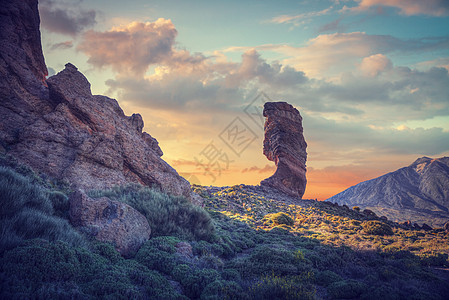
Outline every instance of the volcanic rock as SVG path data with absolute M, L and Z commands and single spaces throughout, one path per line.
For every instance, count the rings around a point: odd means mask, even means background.
M 275 162 L 277 169 L 274 175 L 262 181 L 261 185 L 269 186 L 278 190 L 291 196 L 302 198 L 305 191 L 307 181 L 306 178 L 306 166 L 307 154 L 306 149 L 307 145 L 303 135 L 302 118 L 298 110 L 291 105 L 285 102 L 267 102 L 264 106 L 263 114 L 266 119 L 264 128 L 265 134 L 263 153 L 269 160 Z
M 427 224 L 425 223 L 424 222 L 421 228 L 426 231 L 434 230 L 433 229 L 433 228 Z
M 149 186 L 156 186 L 169 193 L 186 197 L 195 203 L 200 203 L 200 197 L 191 192 L 189 183 L 161 158 L 162 152 L 156 139 L 142 131 L 144 125 L 141 115 L 126 116 L 116 101 L 108 97 L 91 94 L 90 83 L 72 64 L 67 64 L 64 70 L 46 80 L 47 71 L 41 48 L 37 0 L 3 1 L 0 7 L 0 54 L 0 114 L 0 150 L 9 154 L 41 173 L 69 182 L 74 189 L 101 189 L 129 183 L 139 183 Z
M 97 199 L 92 199 L 79 190 L 70 195 L 70 219 L 72 224 L 100 241 L 107 242 L 111 242 L 122 255 L 128 257 L 133 255 L 140 247 L 143 243 L 149 239 L 151 232 L 149 224 L 146 218 L 136 210 L 127 204 L 120 202 L 111 200 L 105 197 Z

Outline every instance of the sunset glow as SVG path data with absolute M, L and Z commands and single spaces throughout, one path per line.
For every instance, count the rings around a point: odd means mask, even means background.
M 91 83 L 93 93 L 116 98 L 127 115 L 139 112 L 143 117 L 146 131 L 156 138 L 164 153 L 162 158 L 193 183 L 211 185 L 257 184 L 274 173 L 275 167 L 262 153 L 264 132 L 261 109 L 264 101 L 285 101 L 295 106 L 303 117 L 304 136 L 308 144 L 307 176 L 308 182 L 304 198 L 323 200 L 353 185 L 408 165 L 421 156 L 438 157 L 449 156 L 449 6 L 445 0 L 419 1 L 384 0 L 264 1 L 146 1 L 140 0 L 125 2 L 112 0 L 70 1 L 41 0 L 40 5 L 42 38 L 47 67 L 52 75 L 62 70 L 68 59 L 82 71 Z M 243 130 L 246 135 L 238 143 L 233 139 L 232 130 Z M 204 153 L 213 150 L 215 155 L 212 159 Z

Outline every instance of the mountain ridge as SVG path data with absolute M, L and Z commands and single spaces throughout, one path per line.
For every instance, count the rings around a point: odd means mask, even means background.
M 327 201 L 343 204 L 350 206 L 358 206 L 364 209 L 370 209 L 377 213 L 382 213 L 398 221 L 405 221 L 409 220 L 420 223 L 429 223 L 440 226 L 446 222 L 449 218 L 449 157 L 444 157 L 436 159 L 428 157 L 421 157 L 408 166 L 367 181 L 362 182 L 349 188 L 342 192 L 327 199 Z M 407 210 L 407 214 L 401 215 L 401 210 Z M 417 217 L 413 217 L 413 212 L 416 212 Z

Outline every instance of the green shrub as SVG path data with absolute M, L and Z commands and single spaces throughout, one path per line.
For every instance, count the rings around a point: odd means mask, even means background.
M 152 270 L 156 270 L 168 275 L 171 274 L 177 262 L 177 257 L 175 256 L 176 250 L 175 244 L 180 241 L 173 237 L 157 237 L 152 239 L 147 242 L 140 248 L 135 257 L 136 261 Z
M 54 215 L 67 219 L 69 219 L 69 215 L 70 203 L 68 197 L 63 193 L 59 191 L 51 191 L 49 192 L 48 193 L 48 197 L 52 204 L 54 211 Z
M 283 212 L 277 212 L 279 213 L 269 214 L 264 217 L 264 219 L 266 219 L 268 223 L 272 222 L 275 225 L 283 225 L 292 226 L 294 225 L 294 221 L 292 217 L 287 214 Z
M 391 227 L 385 223 L 379 221 L 373 220 L 371 221 L 367 221 L 362 224 L 363 229 L 365 233 L 375 235 L 393 235 L 393 231 Z
M 99 243 L 93 246 L 95 252 L 102 252 L 102 256 L 83 248 L 73 247 L 63 242 L 50 242 L 41 239 L 27 240 L 23 245 L 5 252 L 0 261 L 0 282 L 4 288 L 0 292 L 0 298 L 4 299 L 15 298 L 31 299 L 45 297 L 61 299 L 70 298 L 80 298 L 145 299 L 185 299 L 175 291 L 166 278 L 157 272 L 148 268 L 134 260 L 127 260 L 115 255 L 110 245 Z
M 344 280 L 336 282 L 329 285 L 327 289 L 330 296 L 335 299 L 352 299 L 357 298 L 366 290 L 366 285 L 358 281 L 354 280 Z
M 51 201 L 48 198 L 43 188 L 34 184 L 27 178 L 8 168 L 0 167 L 0 218 L 2 219 L 11 217 L 24 208 L 34 209 L 50 215 L 53 213 L 53 209 Z
M 173 278 L 179 282 L 182 286 L 187 297 L 195 299 L 200 297 L 204 290 L 206 286 L 213 282 L 217 280 L 221 280 L 220 274 L 216 270 L 210 269 L 198 269 L 185 264 L 178 264 L 173 270 L 172 274 Z
M 329 270 L 323 270 L 325 271 L 318 272 L 316 275 L 315 279 L 315 283 L 319 285 L 324 286 L 326 287 L 335 282 L 341 281 L 342 279 L 342 277 L 334 272 Z
M 234 299 L 243 299 L 243 291 L 242 287 L 235 282 L 231 281 L 220 280 L 216 280 L 205 287 L 202 292 L 200 299 L 203 300 L 211 300 Z
M 214 227 L 210 215 L 203 209 L 189 202 L 186 198 L 174 196 L 152 189 L 134 184 L 101 191 L 93 191 L 89 192 L 90 196 L 96 198 L 105 196 L 111 199 L 123 202 L 133 207 L 146 217 L 151 227 L 153 236 L 159 236 L 174 235 L 184 239 L 210 240 L 214 232 Z
M 74 246 L 82 246 L 86 245 L 85 239 L 69 224 L 67 220 L 54 215 L 55 210 L 53 204 L 54 203 L 56 207 L 56 211 L 62 211 L 61 209 L 68 205 L 67 197 L 63 193 L 51 191 L 34 182 L 30 179 L 19 174 L 13 170 L 5 167 L 0 167 L 0 223 L 1 227 L 0 236 L 0 253 L 8 249 L 11 249 L 19 245 L 26 239 L 41 238 L 51 241 L 61 240 L 65 241 Z
M 244 277 L 257 277 L 265 275 L 295 275 L 298 271 L 297 261 L 294 252 L 281 248 L 274 248 L 267 246 L 262 246 L 256 248 L 249 256 L 235 259 L 229 263 L 229 268 L 237 269 Z
M 281 277 L 273 275 L 264 277 L 250 288 L 251 299 L 315 299 L 316 290 L 310 282 L 310 274 L 307 273 L 301 276 Z

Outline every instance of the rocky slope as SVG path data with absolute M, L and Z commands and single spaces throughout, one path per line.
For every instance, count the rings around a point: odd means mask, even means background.
M 0 149 L 29 165 L 34 169 L 58 179 L 65 179 L 74 187 L 88 190 L 135 182 L 150 186 L 156 186 L 174 195 L 182 195 L 194 201 L 200 199 L 191 192 L 189 183 L 161 158 L 162 152 L 154 138 L 142 131 L 144 124 L 141 115 L 125 116 L 116 100 L 103 96 L 91 95 L 89 81 L 72 65 L 68 63 L 63 71 L 45 81 L 47 71 L 42 53 L 39 29 L 39 18 L 36 0 L 25 1 L 2 1 L 1 12 L 0 55 L 0 112 L 2 116 L 0 123 Z
M 306 149 L 307 145 L 303 135 L 302 118 L 298 110 L 291 105 L 285 102 L 267 102 L 264 106 L 263 114 L 266 118 L 265 127 L 265 136 L 263 153 L 270 161 L 274 161 L 277 168 L 275 173 L 270 177 L 262 181 L 261 185 L 272 187 L 291 196 L 302 198 L 305 191 L 307 181 L 306 178 L 306 166 L 307 154 Z
M 409 220 L 420 223 L 424 222 L 436 226 L 442 226 L 449 218 L 449 157 L 435 159 L 423 157 L 416 160 L 415 162 L 408 166 L 374 179 L 360 183 L 326 200 L 327 201 L 370 209 L 379 214 L 382 214 L 394 220 L 403 221 Z

